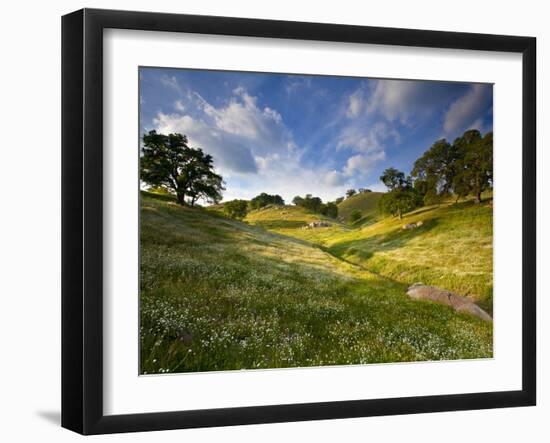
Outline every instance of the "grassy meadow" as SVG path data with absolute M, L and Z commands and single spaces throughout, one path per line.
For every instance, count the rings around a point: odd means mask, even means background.
M 342 202 L 339 210 L 343 221 L 329 219 L 296 206 L 270 206 L 249 212 L 243 222 L 222 216 L 219 206 L 207 208 L 180 206 L 169 197 L 143 192 L 141 198 L 140 368 L 143 374 L 417 361 L 483 358 L 492 357 L 492 324 L 442 305 L 410 299 L 405 292 L 409 284 L 420 281 L 467 295 L 488 311 L 492 313 L 492 209 L 488 203 L 477 204 L 467 201 L 455 205 L 449 201 L 439 206 L 425 207 L 405 215 L 404 219 L 378 217 L 374 211 L 377 192 L 368 197 L 355 196 Z M 364 218 L 353 225 L 345 223 L 349 214 L 360 206 Z M 303 229 L 307 222 L 326 220 L 330 227 Z M 421 220 L 423 226 L 405 232 L 401 225 Z
M 471 299 L 492 315 L 493 268 L 492 195 L 487 193 L 483 204 L 476 204 L 470 199 L 456 203 L 451 199 L 438 205 L 423 207 L 406 214 L 401 221 L 395 217 L 382 218 L 373 211 L 366 217 L 351 226 L 326 219 L 332 225 L 327 228 L 304 230 L 298 227 L 315 219 L 322 219 L 297 207 L 271 208 L 249 213 L 246 221 L 318 245 L 333 256 L 357 265 L 369 271 L 405 284 L 420 282 L 454 291 Z M 348 211 L 365 205 L 363 195 L 350 197 L 339 205 L 347 203 Z M 290 227 L 280 220 L 282 211 L 290 213 L 295 227 Z M 421 227 L 411 230 L 402 230 L 404 224 L 423 222 Z M 372 193 L 374 198 L 378 201 L 377 193 Z

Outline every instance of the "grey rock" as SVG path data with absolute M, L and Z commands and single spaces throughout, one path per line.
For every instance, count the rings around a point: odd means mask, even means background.
M 330 227 L 331 225 L 330 223 L 323 221 L 312 221 L 314 222 L 310 222 L 307 226 L 306 229 L 316 228 L 325 227 Z
M 408 230 L 417 228 L 423 225 L 423 221 L 419 221 L 415 223 L 411 223 L 403 225 L 402 228 L 404 230 Z
M 416 283 L 408 288 L 407 295 L 413 299 L 418 300 L 427 300 L 452 307 L 456 312 L 465 312 L 480 318 L 486 321 L 492 321 L 492 317 L 486 312 L 474 303 L 466 298 L 457 294 L 441 289 L 432 286 L 424 285 L 421 283 Z

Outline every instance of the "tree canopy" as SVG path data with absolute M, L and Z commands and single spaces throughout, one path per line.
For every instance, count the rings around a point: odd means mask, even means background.
M 380 177 L 380 179 L 386 186 L 390 191 L 403 187 L 405 184 L 405 175 L 403 172 L 396 169 L 392 167 L 386 169 Z
M 188 146 L 188 140 L 186 136 L 178 133 L 163 135 L 153 130 L 143 135 L 143 140 L 142 154 L 140 158 L 140 174 L 141 180 L 150 186 L 164 188 L 175 194 L 179 203 L 183 205 L 187 202 L 192 206 L 200 199 L 213 203 L 219 202 L 222 198 L 222 191 L 225 190 L 222 177 L 214 172 L 212 156 L 203 152 L 201 148 L 192 148 Z
M 335 218 L 337 218 L 338 214 L 338 207 L 336 203 L 334 202 L 328 202 L 324 204 L 323 204 L 320 211 L 321 213 L 322 214 L 328 217 Z
M 457 147 L 448 143 L 444 138 L 435 142 L 420 158 L 415 161 L 411 174 L 414 179 L 422 184 L 424 194 L 431 192 L 436 192 L 440 194 L 448 194 L 452 189 L 452 184 L 457 172 L 456 161 L 459 157 Z
M 249 205 L 250 209 L 258 209 L 266 206 L 270 204 L 280 205 L 284 205 L 285 203 L 283 199 L 280 195 L 271 195 L 263 192 L 249 201 Z
M 323 203 L 321 198 L 317 197 L 314 197 L 310 194 L 306 194 L 305 197 L 295 196 L 292 202 L 297 206 L 300 206 L 312 212 L 320 213 L 321 208 Z
M 224 203 L 223 209 L 225 214 L 231 218 L 238 219 L 242 219 L 247 216 L 248 204 L 249 202 L 245 200 L 236 199 Z
M 415 161 L 410 177 L 406 177 L 404 173 L 394 168 L 387 168 L 379 179 L 388 187 L 388 192 L 382 196 L 379 202 L 379 208 L 382 212 L 397 215 L 401 218 L 403 213 L 411 210 L 422 204 L 439 204 L 443 198 L 454 192 L 457 199 L 472 194 L 478 204 L 481 200 L 481 193 L 492 186 L 493 180 L 493 133 L 490 132 L 482 136 L 479 130 L 472 129 L 465 132 L 451 144 L 445 139 L 438 140 L 420 157 Z
M 338 207 L 336 202 L 331 202 L 323 203 L 322 199 L 318 197 L 315 197 L 310 194 L 306 194 L 304 197 L 299 196 L 293 197 L 292 203 L 296 205 L 304 208 L 312 212 L 321 214 L 329 217 L 336 218 L 338 215 Z
M 413 186 L 411 177 L 405 177 L 404 173 L 394 168 L 387 168 L 379 179 L 388 187 L 389 191 L 382 196 L 378 202 L 378 207 L 381 212 L 402 218 L 403 213 L 410 211 L 422 205 L 422 197 Z
M 354 189 L 348 189 L 346 192 L 346 197 L 348 198 L 356 194 L 356 190 Z
M 493 180 L 493 133 L 489 132 L 482 137 L 478 130 L 472 130 L 467 132 L 461 137 L 456 139 L 454 143 L 459 151 L 459 158 L 456 162 L 456 174 L 454 178 L 453 183 L 457 196 L 463 196 L 469 194 L 473 194 L 477 203 L 481 202 L 481 193 L 492 186 Z
M 415 188 L 431 199 L 453 193 L 459 198 L 473 193 L 476 202 L 481 202 L 481 193 L 492 185 L 493 173 L 493 135 L 491 131 L 482 137 L 478 130 L 468 130 L 451 144 L 444 139 L 436 141 L 415 163 L 411 174 L 415 181 Z
M 422 205 L 422 197 L 411 188 L 405 188 L 403 189 L 395 189 L 383 195 L 378 202 L 380 212 L 398 216 L 401 220 L 404 213 L 411 211 Z

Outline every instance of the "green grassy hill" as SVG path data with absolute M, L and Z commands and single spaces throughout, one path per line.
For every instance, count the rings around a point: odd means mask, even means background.
M 341 229 L 328 235 L 313 235 L 303 230 L 285 231 L 286 235 L 317 243 L 333 255 L 342 259 L 361 266 L 370 271 L 405 284 L 421 282 L 459 293 L 472 299 L 488 312 L 492 314 L 493 264 L 492 199 L 488 198 L 481 204 L 475 204 L 470 200 L 455 204 L 451 200 L 439 206 L 424 207 L 405 215 L 401 221 L 395 217 L 387 217 L 355 229 Z M 422 227 L 404 231 L 403 225 L 422 221 Z
M 310 218 L 318 220 L 317 216 L 284 207 L 275 207 L 249 214 L 249 223 L 230 220 L 214 212 L 201 208 L 188 208 L 143 192 L 141 202 L 140 320 L 141 372 L 148 373 L 265 368 L 492 357 L 492 325 L 469 315 L 457 313 L 448 307 L 409 299 L 403 282 L 367 271 L 369 257 L 350 252 L 343 242 L 352 240 L 352 235 L 363 232 L 335 224 L 329 228 L 303 230 L 300 225 Z M 323 249 L 312 241 L 331 245 Z M 316 239 L 317 232 L 323 232 L 326 238 Z M 295 234 L 296 238 L 272 230 Z M 277 225 L 275 215 L 281 219 Z M 365 243 L 360 247 L 369 250 Z
M 312 221 L 319 220 L 329 220 L 320 214 L 314 214 L 301 207 L 292 205 L 268 205 L 266 207 L 251 211 L 247 215 L 246 219 L 249 223 L 261 226 L 267 229 L 276 230 L 294 229 L 303 227 Z
M 245 221 L 250 224 L 256 226 L 275 232 L 295 237 L 298 230 L 300 238 L 317 244 L 349 230 L 347 226 L 334 219 L 326 217 L 320 214 L 312 213 L 301 207 L 292 205 L 279 206 L 275 205 L 270 205 L 261 209 L 252 211 L 246 215 Z M 315 221 L 323 221 L 331 225 L 330 226 L 321 228 L 311 229 L 303 229 L 310 223 Z
M 342 218 L 344 222 L 349 222 L 350 215 L 355 210 L 361 211 L 362 219 L 355 224 L 363 224 L 377 220 L 379 216 L 377 207 L 378 201 L 384 193 L 378 192 L 365 192 L 350 197 L 341 202 L 338 206 L 338 212 L 339 218 Z

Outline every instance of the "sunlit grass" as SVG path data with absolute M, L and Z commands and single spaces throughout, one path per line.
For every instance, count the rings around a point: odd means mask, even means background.
M 271 208 L 284 223 L 276 226 L 277 219 L 266 212 L 249 215 L 248 220 L 258 226 L 228 219 L 202 208 L 184 208 L 144 193 L 142 197 L 141 222 L 141 284 L 140 301 L 141 373 L 155 373 L 310 366 L 492 357 L 492 325 L 466 314 L 458 314 L 449 307 L 410 300 L 406 295 L 406 284 L 365 271 L 364 262 L 342 249 L 344 259 L 358 262 L 361 266 L 339 259 L 331 249 L 361 232 L 337 223 L 330 227 L 307 230 L 285 224 L 318 220 L 318 216 L 300 211 L 288 211 L 287 207 Z M 328 245 L 328 250 L 312 245 L 313 241 Z M 289 232 L 302 238 L 289 238 Z
M 369 221 L 356 227 L 335 223 L 331 227 L 307 230 L 297 229 L 276 229 L 281 233 L 319 245 L 332 255 L 361 266 L 370 271 L 405 284 L 421 282 L 454 291 L 475 301 L 484 309 L 492 314 L 493 268 L 493 218 L 491 194 L 486 194 L 483 204 L 476 204 L 471 200 L 455 203 L 451 200 L 441 204 L 422 208 L 407 214 L 400 220 L 396 217 L 387 217 L 373 223 Z M 423 225 L 417 229 L 404 230 L 402 225 L 422 221 Z M 262 217 L 265 225 L 269 223 L 269 218 L 276 218 L 276 214 L 266 210 Z M 296 217 L 300 216 L 301 211 L 296 211 Z

